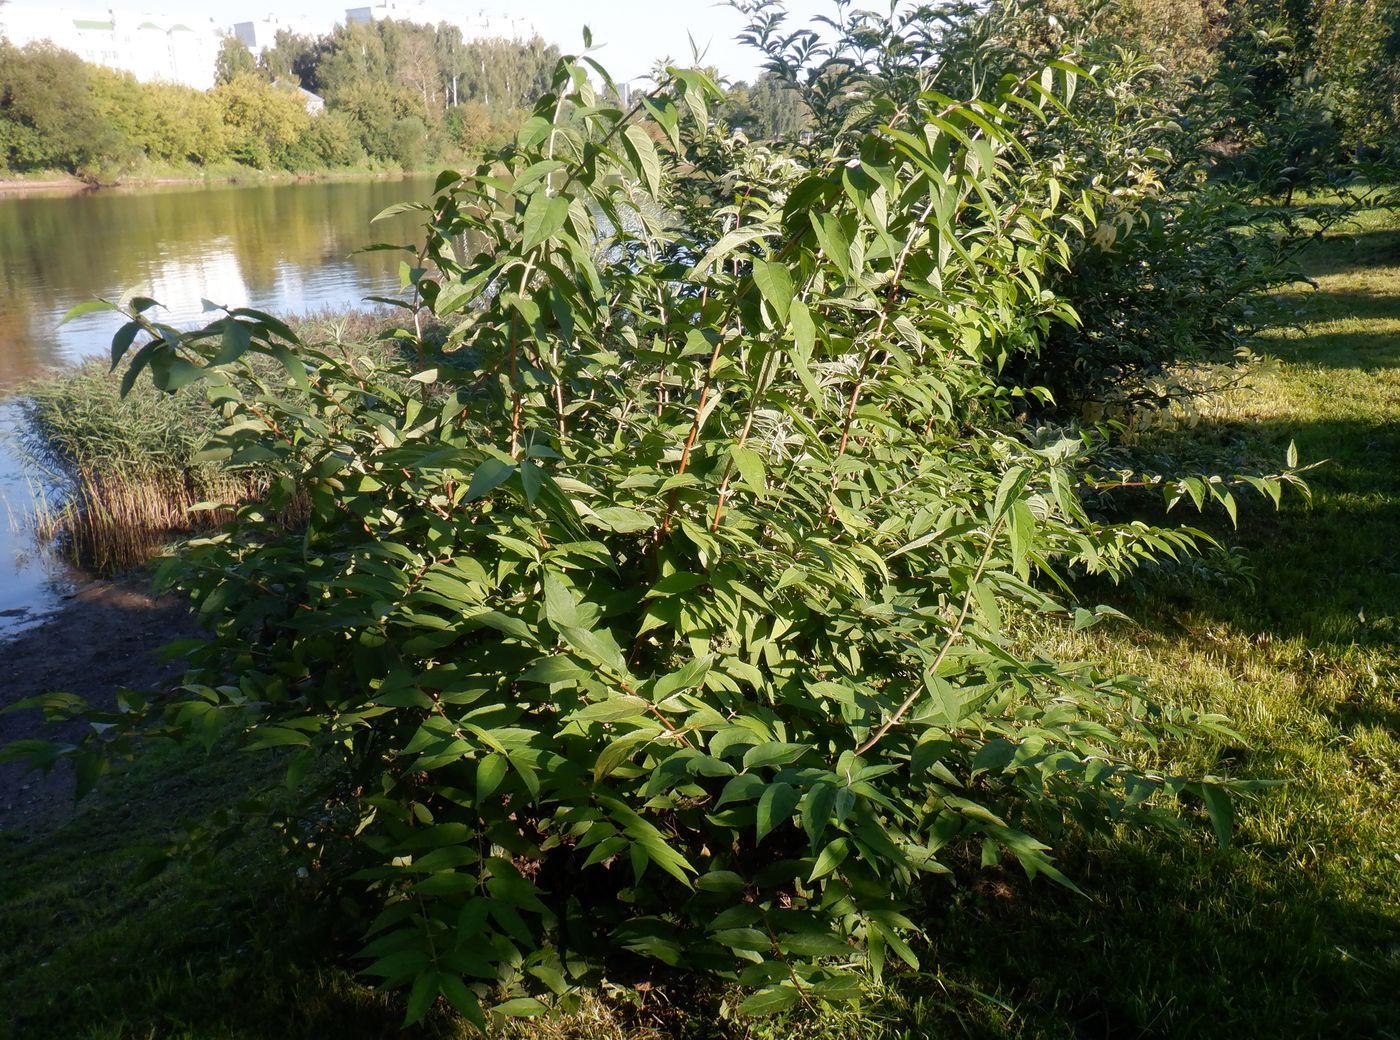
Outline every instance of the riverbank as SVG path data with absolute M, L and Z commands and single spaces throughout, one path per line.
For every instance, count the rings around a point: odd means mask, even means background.
M 189 186 L 266 185 L 368 181 L 387 181 L 427 176 L 454 165 L 453 161 L 443 160 L 438 163 L 413 169 L 373 167 L 361 167 L 316 171 L 263 170 L 232 164 L 202 169 L 193 167 L 184 170 L 163 168 L 126 175 L 112 183 L 96 185 L 73 176 L 56 171 L 18 178 L 0 178 L 0 196 L 39 194 L 65 195 L 92 192 L 135 191 L 153 188 Z M 463 159 L 459 163 L 475 161 Z
M 38 693 L 65 692 L 80 696 L 97 706 L 110 708 L 119 689 L 151 690 L 176 676 L 178 669 L 160 659 L 157 650 L 169 641 L 198 635 L 186 605 L 178 597 L 156 597 L 142 577 L 121 581 L 91 581 L 66 598 L 64 605 L 44 622 L 0 642 L 0 682 L 5 687 L 0 706 Z M 0 833 L 44 835 L 74 819 L 73 774 L 65 766 L 47 774 L 25 773 L 18 764 L 0 763 Z M 43 735 L 34 714 L 0 714 L 0 744 Z M 61 731 L 66 738 L 79 738 L 81 727 L 70 725 Z

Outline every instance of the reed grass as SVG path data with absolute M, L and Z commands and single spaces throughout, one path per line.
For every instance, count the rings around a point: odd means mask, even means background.
M 21 405 L 28 424 L 21 444 L 28 459 L 60 492 L 38 496 L 33 525 L 39 539 L 57 544 L 73 562 L 97 574 L 112 575 L 140 566 L 164 550 L 175 539 L 222 526 L 238 504 L 261 497 L 266 479 L 254 469 L 231 470 L 197 458 L 221 423 L 219 414 L 196 385 L 169 395 L 140 380 L 124 398 L 120 392 L 120 378 L 96 360 L 58 371 L 22 387 Z M 385 355 L 396 349 L 386 338 L 395 326 L 395 315 L 386 309 L 364 311 L 316 312 L 291 320 L 294 331 L 309 343 Z M 283 516 L 288 526 L 296 526 L 299 511 L 295 505 Z

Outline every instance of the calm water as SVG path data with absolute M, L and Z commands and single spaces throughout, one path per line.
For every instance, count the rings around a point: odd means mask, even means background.
M 15 426 L 14 388 L 46 370 L 104 353 L 121 318 L 110 314 L 89 315 L 59 328 L 59 321 L 70 307 L 94 297 L 116 298 L 134 288 L 166 305 L 161 319 L 179 325 L 196 325 L 214 316 L 202 314 L 202 297 L 226 306 L 252 306 L 282 315 L 355 307 L 367 294 L 394 295 L 398 289 L 398 253 L 350 254 L 374 241 L 412 242 L 418 237 L 410 214 L 369 226 L 371 217 L 394 202 L 428 197 L 433 179 L 420 177 L 399 180 L 245 187 L 177 188 L 40 197 L 21 195 L 0 198 L 0 637 L 43 618 L 80 580 L 37 547 L 27 531 L 34 500 L 34 476 L 26 472 L 6 434 Z

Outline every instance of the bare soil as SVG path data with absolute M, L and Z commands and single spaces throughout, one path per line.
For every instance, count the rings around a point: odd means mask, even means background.
M 156 597 L 144 586 L 132 583 L 96 581 L 77 592 L 47 621 L 0 642 L 0 708 L 43 692 L 67 692 L 81 696 L 94 705 L 111 706 L 119 689 L 156 689 L 178 676 L 178 664 L 163 664 L 156 651 L 167 642 L 199 634 L 182 598 Z M 0 762 L 0 831 L 29 836 L 45 833 L 69 819 L 74 813 L 72 772 L 62 767 L 48 774 L 26 771 L 18 764 Z M 0 714 L 0 745 L 17 739 L 56 738 L 37 710 Z M 81 726 L 73 723 L 65 732 L 70 738 L 81 734 Z

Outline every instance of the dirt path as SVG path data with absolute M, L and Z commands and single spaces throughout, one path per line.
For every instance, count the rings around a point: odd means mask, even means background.
M 50 620 L 0 643 L 0 706 L 41 693 L 59 691 L 77 694 L 96 704 L 110 704 L 119 688 L 149 689 L 172 677 L 179 669 L 161 663 L 155 651 L 166 642 L 198 633 L 183 603 L 175 597 L 156 598 L 141 585 L 97 582 L 81 590 Z M 29 835 L 44 833 L 66 820 L 73 811 L 71 773 L 63 768 L 50 774 L 28 773 L 16 764 L 0 764 L 0 830 Z M 37 711 L 0 715 L 0 745 L 12 740 L 47 736 Z

